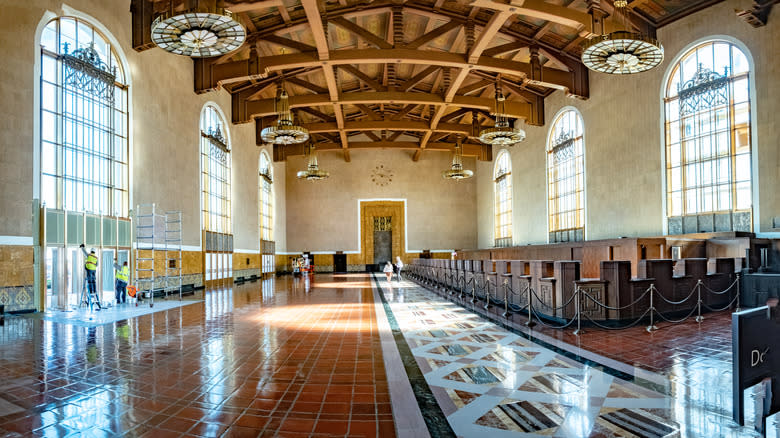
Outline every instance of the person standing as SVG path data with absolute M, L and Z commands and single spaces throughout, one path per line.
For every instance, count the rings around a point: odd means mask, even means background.
M 383 272 L 385 273 L 388 283 L 391 281 L 393 273 L 393 265 L 391 261 L 387 261 L 385 266 L 384 267 Z
M 395 263 L 397 278 L 397 282 L 399 282 L 400 284 L 401 278 L 401 272 L 404 265 L 399 255 L 396 258 L 396 265 Z
M 116 264 L 116 258 L 113 265 L 116 272 L 115 288 L 115 292 L 116 304 L 122 304 L 126 303 L 126 288 L 128 284 L 129 278 L 129 268 L 126 260 L 121 267 L 117 262 Z
M 88 292 L 90 297 L 95 296 L 97 297 L 96 284 L 96 271 L 98 264 L 98 260 L 95 249 L 93 247 L 88 254 L 83 243 L 79 246 L 85 256 L 85 269 Z M 98 309 L 101 309 L 100 303 L 98 298 Z

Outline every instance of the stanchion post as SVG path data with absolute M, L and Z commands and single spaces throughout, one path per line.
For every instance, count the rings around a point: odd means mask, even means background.
M 697 316 L 695 320 L 697 323 L 701 323 L 704 319 L 701 314 L 701 306 L 702 302 L 701 297 L 701 291 L 702 283 L 701 279 L 699 279 L 696 287 L 698 288 L 697 295 L 698 300 L 697 303 Z
M 536 324 L 533 322 L 532 303 L 532 296 L 530 283 L 529 285 L 526 289 L 528 296 L 528 320 L 525 325 L 528 327 L 532 327 Z
M 740 273 L 736 273 L 736 286 L 737 294 L 736 301 L 737 305 L 735 310 L 736 312 L 740 312 L 741 311 L 740 306 Z
M 489 307 L 490 300 L 490 296 L 489 283 L 487 282 L 483 282 L 484 292 L 485 290 L 486 296 L 486 301 L 484 306 L 482 307 L 487 310 Z
M 509 314 L 508 309 L 508 290 L 507 283 L 508 283 L 507 279 L 504 279 L 503 285 L 505 294 L 504 305 L 505 303 L 505 312 L 501 315 L 506 318 Z
M 654 284 L 651 284 L 650 287 L 650 323 L 645 330 L 649 333 L 651 333 L 655 330 L 657 330 L 657 328 L 654 324 L 654 316 L 653 314 L 655 310 L 654 308 L 653 301 L 653 293 L 655 290 Z
M 577 328 L 573 334 L 578 337 L 583 331 L 581 328 L 581 302 L 580 304 L 581 296 L 581 290 L 574 282 L 575 290 L 575 316 L 577 319 Z
M 476 282 L 474 279 L 474 277 L 473 276 L 471 280 L 472 292 L 472 296 L 471 303 L 475 303 L 477 301 L 476 298 Z

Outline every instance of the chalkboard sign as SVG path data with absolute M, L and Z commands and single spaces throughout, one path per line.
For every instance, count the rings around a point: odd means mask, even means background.
M 738 312 L 732 314 L 733 393 L 733 420 L 744 426 L 744 390 L 761 382 L 765 379 L 771 379 L 771 390 L 770 397 L 774 395 L 768 404 L 770 412 L 764 412 L 764 418 L 780 411 L 780 314 L 777 307 L 764 306 L 759 308 Z

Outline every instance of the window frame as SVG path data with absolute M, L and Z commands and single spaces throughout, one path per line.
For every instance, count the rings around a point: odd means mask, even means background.
M 496 158 L 493 175 L 494 201 L 494 247 L 507 247 L 512 245 L 513 208 L 512 171 L 512 166 L 511 157 L 509 153 L 506 149 L 502 149 Z M 507 208 L 502 209 L 502 205 Z
M 219 106 L 212 102 L 208 102 L 202 107 L 199 123 L 199 144 L 198 149 L 200 168 L 199 176 L 200 186 L 201 228 L 206 231 L 228 234 L 232 234 L 232 150 L 229 131 L 224 114 Z M 212 112 L 224 138 L 224 144 L 227 148 L 226 157 L 226 164 L 220 165 L 219 161 L 211 152 L 213 146 L 212 141 L 204 135 L 209 133 L 208 128 L 217 128 L 213 126 L 207 126 L 209 116 Z M 219 192 L 213 190 L 212 185 L 221 188 Z M 210 164 L 207 169 L 206 163 Z
M 546 184 L 548 243 L 585 240 L 586 224 L 586 197 L 585 138 L 584 119 L 577 108 L 569 106 L 558 111 L 549 130 L 546 145 Z M 554 163 L 554 149 L 563 138 L 572 143 L 568 147 L 574 148 L 574 155 L 565 161 Z M 574 127 L 568 131 L 574 133 L 569 137 L 561 137 L 562 133 L 558 129 L 561 124 L 574 122 Z M 573 201 L 565 211 L 558 208 L 562 202 Z M 564 193 L 560 188 L 563 182 L 570 185 Z M 560 173 L 565 173 L 564 178 L 557 177 Z M 564 234 L 567 238 L 556 237 Z M 563 196 L 572 198 L 565 200 Z
M 261 240 L 273 241 L 273 227 L 275 200 L 273 188 L 273 172 L 272 163 L 265 151 L 261 151 L 259 159 L 259 216 L 260 234 Z M 266 168 L 262 168 L 265 164 Z
M 755 68 L 750 51 L 740 41 L 727 36 L 710 36 L 693 42 L 684 48 L 669 65 L 660 89 L 662 175 L 664 216 L 664 233 L 670 232 L 670 221 L 691 217 L 701 218 L 707 216 L 747 214 L 750 230 L 757 229 L 757 218 L 753 211 L 756 205 L 756 155 L 755 140 L 756 130 Z M 727 83 L 728 103 L 698 111 L 686 117 L 698 125 L 705 117 L 704 113 L 716 114 L 720 111 L 726 111 L 727 129 L 712 128 L 694 137 L 685 137 L 683 116 L 678 113 L 671 117 L 671 111 L 679 107 L 679 93 L 676 86 L 687 81 L 689 77 L 681 78 L 680 71 L 686 64 L 699 66 L 698 51 L 710 46 L 712 64 L 707 65 L 721 74 L 718 70 L 723 58 L 715 55 L 715 45 L 727 45 L 729 52 Z M 718 175 L 712 167 L 722 164 L 717 161 L 728 159 L 729 177 L 723 180 L 717 180 Z M 734 123 L 736 111 L 735 107 L 744 105 L 746 109 L 746 121 L 740 125 Z M 717 150 L 721 134 L 728 138 L 728 154 L 719 154 Z M 745 99 L 735 103 L 735 83 L 743 80 L 746 88 L 739 92 Z M 722 190 L 721 186 L 728 186 L 728 206 L 724 209 L 719 199 Z M 736 136 L 739 129 L 747 132 L 741 148 L 737 143 Z M 741 70 L 734 74 L 735 50 L 739 52 Z M 743 179 L 737 179 L 737 159 L 744 170 L 746 162 L 748 169 L 739 172 Z M 691 208 L 686 200 L 690 196 L 696 199 L 695 208 Z M 694 149 L 687 151 L 683 141 L 695 143 Z M 710 153 L 703 153 L 701 143 L 710 144 Z M 691 155 L 702 159 L 686 159 L 686 153 Z M 692 172 L 694 186 L 687 176 Z M 713 202 L 707 202 L 708 195 Z M 742 150 L 736 151 L 739 146 Z
M 131 80 L 126 60 L 118 43 L 102 24 L 79 14 L 58 15 L 50 14 L 42 18 L 36 38 L 36 49 L 39 56 L 36 60 L 36 103 L 34 168 L 36 177 L 35 195 L 50 208 L 80 211 L 108 216 L 128 217 L 132 200 L 130 188 L 132 184 L 131 147 Z M 108 68 L 116 67 L 116 78 L 111 86 L 114 94 L 113 102 L 84 91 L 73 89 L 65 84 L 63 60 L 64 44 L 68 44 L 67 54 L 91 46 L 81 42 L 80 38 L 87 38 Z M 63 29 L 68 22 L 72 32 Z

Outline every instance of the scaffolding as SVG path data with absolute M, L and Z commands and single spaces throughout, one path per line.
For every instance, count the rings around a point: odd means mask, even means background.
M 139 298 L 145 295 L 149 298 L 149 306 L 153 307 L 156 290 L 162 294 L 163 298 L 178 293 L 180 301 L 182 297 L 182 211 L 167 211 L 162 213 L 155 204 L 142 204 L 137 206 L 135 219 L 136 227 L 136 251 L 135 264 L 137 293 Z
M 135 270 L 135 277 L 137 292 L 136 298 L 139 302 L 145 293 L 149 300 L 149 306 L 153 308 L 154 300 L 154 291 L 158 272 L 164 272 L 157 261 L 156 250 L 160 247 L 157 245 L 162 238 L 158 225 L 162 216 L 156 212 L 156 204 L 139 204 L 136 209 L 135 213 L 136 233 L 135 237 L 136 245 Z
M 166 297 L 178 293 L 180 301 L 182 298 L 182 215 L 181 211 L 167 211 L 165 214 L 165 249 L 166 271 L 164 292 Z

